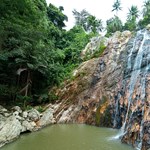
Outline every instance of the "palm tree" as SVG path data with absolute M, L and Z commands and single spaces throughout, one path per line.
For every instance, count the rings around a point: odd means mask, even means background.
M 112 11 L 116 11 L 116 16 L 117 14 L 117 12 L 120 10 L 122 10 L 121 4 L 120 0 L 116 0 L 113 5 L 112 7 L 113 7 Z
M 128 17 L 127 15 L 128 20 L 130 20 L 135 19 L 139 17 L 139 12 L 137 6 L 132 5 L 130 9 L 129 10 Z
M 96 33 L 102 31 L 103 29 L 102 20 L 100 19 L 96 19 L 96 17 L 92 15 L 90 15 L 87 19 L 87 29 L 86 30 L 90 32 Z
M 118 16 L 114 16 L 114 17 L 106 21 L 107 25 L 106 30 L 107 28 L 107 34 L 105 35 L 109 36 L 113 33 L 117 31 L 122 31 L 123 26 L 121 21 Z
M 149 14 L 150 14 L 150 0 L 146 0 L 144 3 L 143 14 L 143 16 L 145 16 Z
M 143 28 L 149 24 L 150 24 L 150 0 L 146 0 L 144 3 L 143 7 L 144 7 L 142 11 L 143 17 L 139 22 L 138 24 L 139 28 Z
M 78 11 L 74 9 L 73 11 L 72 11 L 76 21 L 76 25 L 80 25 L 81 26 L 85 29 L 85 25 L 87 20 L 87 18 L 89 15 L 89 13 L 84 9 L 80 12 L 78 12 Z

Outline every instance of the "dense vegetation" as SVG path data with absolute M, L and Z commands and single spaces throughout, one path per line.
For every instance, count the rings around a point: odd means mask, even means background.
M 59 85 L 63 79 L 65 79 L 70 73 L 74 67 L 78 66 L 82 61 L 80 57 L 80 54 L 82 50 L 89 41 L 90 38 L 99 34 L 104 28 L 101 20 L 92 15 L 85 10 L 78 12 L 77 10 L 73 10 L 73 14 L 76 20 L 76 23 L 74 27 L 68 31 L 64 30 L 65 22 L 69 19 L 63 13 L 64 8 L 62 6 L 58 8 L 51 4 L 48 7 L 45 0 L 1 0 L 0 7 L 0 102 L 8 104 L 16 103 L 25 106 L 29 103 L 43 102 L 48 100 L 47 90 L 54 85 Z M 139 28 L 145 27 L 150 22 L 150 0 L 144 1 L 143 18 L 137 24 L 137 19 L 140 13 L 135 5 L 130 7 L 126 23 L 124 25 L 118 15 L 118 11 L 121 11 L 121 2 L 117 0 L 114 3 L 112 11 L 117 11 L 113 18 L 108 19 L 106 24 L 107 36 L 109 36 L 116 31 L 128 30 L 133 31 Z
M 40 101 L 47 100 L 47 89 L 52 86 L 61 82 L 69 71 L 80 62 L 79 57 L 81 51 L 89 41 L 90 35 L 85 33 L 81 26 L 76 26 L 69 31 L 64 30 L 65 25 L 64 21 L 67 21 L 67 16 L 63 14 L 63 7 L 57 8 L 51 4 L 48 7 L 45 0 L 22 0 L 21 2 L 18 0 L 1 0 L 0 9 L 0 76 L 0 100 L 7 103 L 14 102 L 18 104 L 26 103 L 28 102 L 33 103 L 38 100 Z

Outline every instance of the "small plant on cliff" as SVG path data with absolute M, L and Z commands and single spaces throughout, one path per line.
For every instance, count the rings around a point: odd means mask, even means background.
M 104 43 L 104 41 L 101 41 L 98 49 L 96 50 L 95 51 L 93 54 L 86 54 L 85 59 L 84 57 L 84 61 L 94 58 L 96 58 L 100 57 L 103 53 L 105 51 L 106 47 Z
M 92 58 L 96 58 L 101 56 L 106 48 L 106 47 L 103 43 L 99 45 L 101 46 L 99 47 L 98 51 L 97 51 L 93 54 Z

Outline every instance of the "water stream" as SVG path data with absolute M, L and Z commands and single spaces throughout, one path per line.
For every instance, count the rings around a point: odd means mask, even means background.
M 132 147 L 125 144 L 123 144 L 118 140 L 111 139 L 111 136 L 112 137 L 118 133 L 118 130 L 107 128 L 101 128 L 92 126 L 84 125 L 53 125 L 31 134 L 26 134 L 21 136 L 21 138 L 14 142 L 3 147 L 1 150 L 133 150 L 133 148 Z
M 150 54 L 149 56 L 150 42 L 150 36 L 149 31 L 145 30 L 140 30 L 142 31 L 138 31 L 134 39 L 132 44 L 132 48 L 127 51 L 131 52 L 128 54 L 127 65 L 127 71 L 131 76 L 129 81 L 128 90 L 129 95 L 128 96 L 128 100 L 127 111 L 125 117 L 124 122 L 120 131 L 117 135 L 112 138 L 117 139 L 118 139 L 127 133 L 130 122 L 132 119 L 134 112 L 135 109 L 133 110 L 132 111 L 131 106 L 133 102 L 133 94 L 135 91 L 135 87 L 138 80 L 140 79 L 139 98 L 141 101 L 141 108 L 142 112 L 141 114 L 143 119 L 144 117 L 145 107 L 144 102 L 145 104 L 146 90 L 146 82 L 147 74 L 150 68 L 149 60 Z M 143 136 L 143 132 L 144 120 L 142 119 L 140 125 L 139 141 L 140 141 L 137 147 L 140 150 L 141 150 L 142 146 Z M 118 99 L 116 103 L 116 111 L 115 117 L 118 112 L 118 101 L 121 99 Z M 146 61 L 146 63 L 143 67 L 143 61 Z M 115 118 L 114 122 L 115 124 L 116 116 Z
M 126 124 L 128 117 L 129 112 L 131 103 L 132 101 L 132 95 L 134 91 L 134 87 L 136 83 L 138 76 L 139 76 L 142 62 L 144 50 L 144 45 L 145 47 L 144 42 L 147 40 L 145 39 L 149 39 L 148 38 L 146 30 L 144 33 L 139 32 L 143 35 L 143 39 L 141 43 L 136 57 L 135 60 L 132 73 L 131 76 L 129 87 L 129 91 L 128 106 L 127 111 L 123 127 L 123 130 L 125 130 Z M 136 35 L 139 36 L 139 34 Z M 136 41 L 137 40 L 133 41 L 136 42 Z M 135 45 L 134 42 L 133 45 Z M 136 37 L 135 39 L 137 39 Z

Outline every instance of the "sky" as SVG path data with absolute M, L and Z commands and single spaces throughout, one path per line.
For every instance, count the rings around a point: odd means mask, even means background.
M 81 10 L 85 9 L 91 14 L 95 16 L 96 16 L 97 19 L 102 19 L 102 20 L 105 25 L 106 20 L 107 20 L 114 16 L 115 13 L 111 11 L 112 9 L 112 5 L 113 5 L 115 0 L 46 0 L 48 4 L 51 3 L 57 7 L 62 6 L 64 7 L 64 12 L 63 12 L 68 18 L 68 22 L 66 22 L 66 29 L 69 29 L 73 27 L 75 23 L 74 16 L 73 18 L 72 10 L 75 9 L 80 12 Z M 121 2 L 122 11 L 119 11 L 118 14 L 119 18 L 124 22 L 125 22 L 129 8 L 133 5 L 136 5 L 140 11 L 142 10 L 143 2 L 145 0 L 120 0 Z

